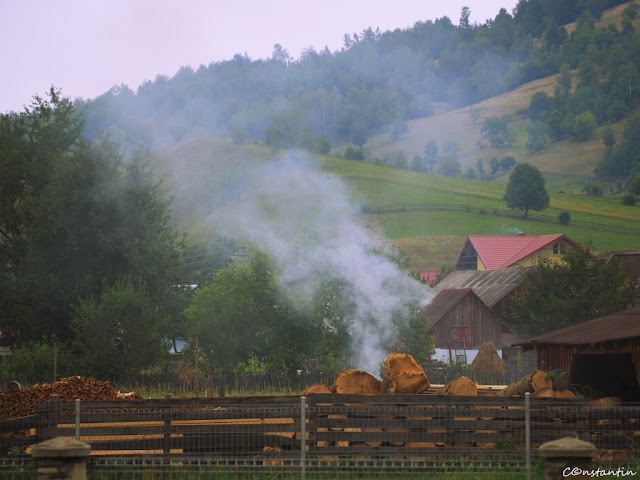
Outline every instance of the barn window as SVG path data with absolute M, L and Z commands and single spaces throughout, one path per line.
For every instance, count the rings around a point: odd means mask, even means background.
M 554 243 L 553 246 L 553 254 L 556 255 L 559 253 L 559 245 L 558 243 Z

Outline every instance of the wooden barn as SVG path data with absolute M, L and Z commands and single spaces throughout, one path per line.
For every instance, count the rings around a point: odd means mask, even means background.
M 538 369 L 548 371 L 561 368 L 570 374 L 571 382 L 606 396 L 620 397 L 624 401 L 640 401 L 640 306 L 631 309 L 598 318 L 515 343 L 526 351 L 534 349 L 536 353 Z
M 446 289 L 439 291 L 431 303 L 423 308 L 420 314 L 426 318 L 426 327 L 433 332 L 436 350 L 444 350 L 449 352 L 448 359 L 450 360 L 465 355 L 465 360 L 470 361 L 467 355 L 467 351 L 476 351 L 484 342 L 489 341 L 493 342 L 499 350 L 503 344 L 503 333 L 510 331 L 499 322 L 498 318 L 489 308 L 474 292 L 472 288 L 464 288 L 460 289 Z
M 433 288 L 437 292 L 446 289 L 470 288 L 494 313 L 503 318 L 507 316 L 512 310 L 513 297 L 517 296 L 522 290 L 522 285 L 527 269 L 523 267 L 509 267 L 504 269 L 494 270 L 461 270 L 451 272 Z

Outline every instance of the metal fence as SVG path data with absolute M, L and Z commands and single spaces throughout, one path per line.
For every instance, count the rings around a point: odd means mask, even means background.
M 34 472 L 29 455 L 34 444 L 59 436 L 76 438 L 92 445 L 89 466 L 91 472 L 129 471 L 174 472 L 200 472 L 223 471 L 229 474 L 245 475 L 272 472 L 302 476 L 324 475 L 332 478 L 357 472 L 372 476 L 395 472 L 395 476 L 453 472 L 472 475 L 490 471 L 491 479 L 525 472 L 540 475 L 537 448 L 544 442 L 570 436 L 596 444 L 598 465 L 615 466 L 636 466 L 640 461 L 640 404 L 615 404 L 567 400 L 490 397 L 460 397 L 433 395 L 311 395 L 307 397 L 290 396 L 148 400 L 125 400 L 109 402 L 46 402 L 39 404 L 36 415 L 15 419 L 0 420 L 0 476 L 5 479 L 10 472 Z

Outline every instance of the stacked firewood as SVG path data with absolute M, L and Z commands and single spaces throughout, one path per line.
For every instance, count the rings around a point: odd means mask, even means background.
M 36 403 L 50 400 L 50 395 L 54 394 L 58 395 L 58 400 L 62 402 L 74 401 L 78 399 L 82 401 L 99 400 L 105 401 L 118 399 L 118 393 L 108 381 L 100 381 L 90 377 L 75 376 L 62 379 L 52 383 L 37 384 L 32 387 L 15 391 L 0 393 L 0 418 L 14 418 L 36 414 Z

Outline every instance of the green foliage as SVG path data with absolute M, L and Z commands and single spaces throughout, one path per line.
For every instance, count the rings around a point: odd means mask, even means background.
M 622 205 L 633 206 L 637 203 L 637 199 L 635 195 L 632 193 L 627 193 L 623 195 L 622 201 Z
M 81 122 L 72 105 L 52 88 L 47 101 L 35 96 L 32 107 L 19 116 L 0 115 L 0 136 L 3 140 L 0 150 L 0 163 L 7 174 L 0 181 L 3 200 L 0 204 L 0 262 L 7 267 L 0 279 L 0 330 L 19 343 L 55 333 L 63 341 L 72 338 L 69 321 L 73 305 L 81 299 L 100 292 L 103 284 L 133 273 L 145 280 L 158 308 L 162 308 L 165 287 L 174 283 L 181 250 L 178 236 L 169 223 L 169 202 L 165 188 L 155 176 L 150 163 L 140 155 L 131 155 L 125 161 L 116 144 L 106 138 L 88 144 L 80 136 Z
M 147 293 L 145 284 L 127 277 L 110 285 L 106 284 L 99 297 L 91 297 L 81 300 L 73 312 L 71 321 L 76 335 L 77 348 L 81 351 L 88 371 L 100 378 L 123 379 L 168 360 L 169 346 L 169 326 L 168 317 L 158 310 Z
M 361 161 L 365 159 L 364 151 L 360 148 L 356 147 L 352 145 L 348 145 L 345 150 L 344 157 L 347 159 L 353 160 L 357 160 Z
M 636 173 L 628 184 L 627 187 L 629 191 L 633 194 L 638 195 L 640 195 L 640 173 Z
M 460 163 L 456 158 L 446 156 L 441 158 L 437 170 L 438 174 L 447 176 L 454 177 L 460 176 L 462 171 Z
M 35 383 L 54 381 L 54 368 L 58 377 L 63 377 L 75 375 L 82 371 L 82 361 L 74 352 L 68 343 L 58 341 L 54 336 L 35 342 L 28 342 L 22 345 L 14 346 L 11 350 L 11 355 L 0 359 L 0 378 L 25 380 Z
M 279 44 L 275 45 L 271 58 L 252 60 L 244 54 L 194 70 L 184 67 L 172 78 L 158 76 L 155 81 L 145 82 L 135 93 L 126 87 L 116 87 L 93 100 L 79 103 L 86 116 L 85 134 L 115 129 L 133 137 L 145 131 L 161 142 L 171 141 L 183 135 L 185 130 L 216 136 L 229 135 L 230 126 L 240 129 L 250 141 L 267 140 L 275 145 L 286 144 L 289 133 L 295 136 L 306 127 L 335 145 L 351 142 L 361 147 L 369 136 L 390 130 L 394 139 L 403 132 L 394 129 L 394 121 L 406 121 L 431 115 L 435 101 L 454 106 L 471 105 L 536 79 L 559 73 L 562 65 L 566 65 L 561 84 L 565 94 L 569 94 L 570 71 L 587 59 L 602 76 L 603 83 L 595 87 L 592 99 L 601 106 L 597 109 L 590 107 L 599 122 L 605 121 L 607 106 L 619 101 L 627 110 L 613 109 L 612 113 L 629 112 L 637 94 L 623 96 L 624 73 L 613 73 L 623 64 L 638 65 L 637 38 L 629 19 L 633 16 L 632 7 L 626 8 L 622 29 L 602 28 L 594 22 L 604 10 L 622 1 L 565 2 L 560 6 L 548 0 L 519 3 L 513 15 L 502 8 L 493 19 L 471 24 L 464 12 L 458 27 L 448 17 L 417 23 L 408 28 L 382 32 L 370 29 L 344 35 L 344 47 L 338 51 L 307 49 L 296 60 Z M 278 112 L 301 111 L 301 124 L 289 131 L 271 122 Z M 545 112 L 531 108 L 531 118 L 543 122 Z M 578 19 L 577 29 L 569 36 L 563 26 Z M 571 117 L 585 111 L 584 106 L 571 108 Z M 557 138 L 572 134 L 569 126 Z M 556 124 L 549 132 L 556 138 Z M 611 54 L 618 47 L 623 49 L 620 54 Z M 563 114 L 559 108 L 556 120 Z M 244 137 L 234 135 L 236 141 Z
M 508 208 L 521 209 L 527 218 L 529 210 L 541 211 L 546 209 L 549 205 L 550 201 L 549 195 L 545 187 L 545 179 L 537 168 L 527 163 L 518 163 L 510 175 L 504 198 L 507 204 Z
M 553 382 L 553 388 L 556 390 L 564 390 L 569 389 L 570 385 L 570 378 L 567 372 L 561 369 L 554 369 L 547 373 L 545 376 L 546 379 L 551 379 Z
M 570 213 L 565 211 L 562 211 L 558 216 L 558 222 L 562 225 L 569 225 L 570 221 Z
M 505 144 L 510 145 L 513 143 L 514 138 L 513 134 L 510 130 L 508 125 L 509 121 L 508 117 L 503 116 L 501 117 L 490 117 L 485 119 L 481 128 L 481 132 L 484 138 L 488 140 L 492 147 L 498 148 L 504 146 Z
M 543 257 L 527 272 L 523 285 L 523 293 L 515 298 L 514 310 L 509 322 L 523 338 L 537 335 L 626 309 L 637 304 L 640 299 L 640 286 L 635 281 L 629 281 L 632 276 L 626 263 L 594 257 L 587 248 L 573 248 L 560 255 L 560 259 Z
M 402 135 L 408 133 L 409 129 L 406 121 L 399 119 L 393 122 L 391 129 L 391 139 L 394 141 L 398 140 Z
M 591 182 L 586 182 L 583 187 L 583 190 L 587 195 L 592 196 L 599 197 L 597 196 L 602 196 L 604 192 L 601 186 L 595 183 Z
M 611 148 L 615 146 L 616 142 L 615 134 L 614 133 L 613 129 L 609 126 L 607 126 L 604 131 L 602 139 L 603 143 L 607 148 Z
M 530 124 L 527 128 L 528 138 L 527 145 L 527 149 L 532 152 L 538 152 L 544 149 L 548 142 L 547 128 L 545 124 L 541 122 L 535 122 Z
M 614 148 L 606 152 L 595 171 L 597 175 L 620 176 L 629 177 L 636 169 L 640 168 L 640 115 L 635 115 L 626 122 L 621 142 Z
M 516 159 L 512 156 L 505 156 L 499 160 L 500 170 L 507 172 L 513 168 L 516 164 Z
M 186 311 L 190 337 L 196 340 L 211 372 L 229 373 L 236 369 L 259 364 L 262 369 L 272 373 L 282 374 L 300 369 L 317 348 L 322 348 L 324 341 L 334 334 L 345 335 L 343 328 L 335 328 L 335 332 L 330 331 L 334 326 L 322 323 L 323 319 L 294 308 L 293 301 L 282 292 L 278 285 L 278 274 L 266 254 L 250 249 L 247 260 L 238 260 L 216 273 L 211 283 L 204 288 L 197 291 L 191 304 Z
M 596 119 L 594 114 L 590 111 L 586 111 L 577 115 L 575 118 L 573 126 L 573 133 L 576 138 L 581 141 L 585 141 L 590 139 L 592 137 L 597 125 Z

